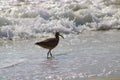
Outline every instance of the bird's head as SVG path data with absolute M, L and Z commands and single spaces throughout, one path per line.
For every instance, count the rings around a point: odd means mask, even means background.
M 60 34 L 59 32 L 56 32 L 55 37 L 56 35 L 56 38 L 60 36 L 64 39 L 65 38 L 61 35 Z

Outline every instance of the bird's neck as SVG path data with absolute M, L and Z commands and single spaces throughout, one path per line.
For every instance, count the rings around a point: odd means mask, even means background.
M 59 40 L 59 36 L 55 36 L 57 37 L 55 38 Z

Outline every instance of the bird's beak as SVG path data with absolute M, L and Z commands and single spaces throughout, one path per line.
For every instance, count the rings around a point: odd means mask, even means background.
M 58 36 L 60 36 L 64 39 L 65 38 L 61 35 Z

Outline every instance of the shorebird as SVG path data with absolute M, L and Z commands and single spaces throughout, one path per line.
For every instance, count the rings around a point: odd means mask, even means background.
M 61 36 L 64 40 L 64 37 L 63 36 L 58 33 L 60 32 L 56 32 L 55 37 L 56 38 L 49 38 L 40 42 L 36 42 L 35 44 L 44 48 L 49 49 L 48 53 L 47 54 L 47 58 L 49 58 L 49 54 L 52 58 L 53 57 L 51 51 L 51 50 L 57 46 L 59 42 L 59 36 Z

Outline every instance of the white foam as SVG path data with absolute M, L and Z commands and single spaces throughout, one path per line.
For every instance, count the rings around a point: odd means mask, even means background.
M 0 17 L 0 26 L 11 25 L 12 24 L 10 20 L 6 19 L 7 18 Z
M 0 21 L 0 38 L 6 38 L 10 39 L 17 38 L 28 38 L 35 37 L 42 33 L 52 33 L 58 31 L 69 34 L 73 33 L 77 33 L 82 31 L 85 30 L 102 30 L 115 29 L 120 28 L 120 11 L 118 7 L 120 7 L 118 3 L 119 3 L 119 0 L 105 0 L 107 1 L 101 0 L 77 0 L 39 0 L 31 1 L 33 0 L 22 1 L 12 0 L 4 1 L 6 0 L 1 0 L 0 3 L 1 3 L 0 8 L 1 8 L 0 11 L 1 16 Z

